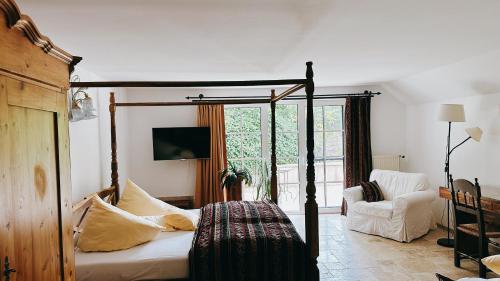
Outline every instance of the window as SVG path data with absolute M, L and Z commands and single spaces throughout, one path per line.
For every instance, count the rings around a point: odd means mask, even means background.
M 278 188 L 278 199 L 280 207 L 286 211 L 300 211 L 301 202 L 300 198 L 299 141 L 298 116 L 298 104 L 276 104 L 276 144 Z M 271 146 L 270 141 L 271 131 L 271 113 L 269 109 L 268 119 L 269 125 L 269 149 Z M 269 156 L 270 159 L 270 151 Z
M 293 102 L 283 102 L 276 105 L 276 139 L 278 174 L 278 203 L 283 210 L 290 212 L 302 212 L 306 195 L 305 191 L 306 181 L 306 150 L 305 146 L 306 140 L 306 118 L 305 101 L 297 101 Z M 314 108 L 315 120 L 315 157 L 317 201 L 320 208 L 340 207 L 342 201 L 344 156 L 343 105 L 322 101 Z M 256 183 L 263 167 L 268 166 L 268 172 L 270 177 L 270 156 L 271 146 L 270 142 L 271 114 L 269 104 L 260 106 L 246 107 L 225 106 L 226 141 L 228 153 L 228 160 L 251 171 Z M 255 200 L 256 188 L 251 186 L 243 188 L 243 200 Z
M 225 109 L 226 143 L 228 161 L 232 162 L 238 167 L 246 167 L 252 174 L 254 179 L 259 173 L 259 169 L 262 164 L 262 145 L 261 122 L 261 107 L 231 107 Z M 243 192 L 243 200 L 253 200 L 254 196 L 252 187 L 244 187 Z
M 339 207 L 342 203 L 342 195 L 344 176 L 344 151 L 343 110 L 343 106 L 335 105 L 329 105 L 325 106 L 314 106 L 315 140 L 315 163 L 317 199 L 319 207 Z

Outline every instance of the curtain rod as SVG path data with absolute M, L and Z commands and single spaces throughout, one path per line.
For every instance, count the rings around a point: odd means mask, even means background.
M 239 99 L 258 99 L 269 98 L 266 96 L 204 96 L 202 93 L 198 96 L 186 96 L 185 99 L 194 101 L 213 100 L 219 100 L 230 99 L 234 100 Z M 334 94 L 314 95 L 312 99 L 332 99 L 352 97 L 372 97 L 377 96 L 383 94 L 380 92 L 376 92 L 366 91 L 362 93 L 340 94 Z M 294 96 L 289 96 L 282 99 L 284 100 L 299 100 L 306 99 L 306 95 L 296 95 Z
M 115 106 L 127 107 L 134 106 L 185 106 L 204 105 L 237 104 L 263 104 L 270 103 L 271 100 L 268 98 L 266 99 L 247 99 L 243 100 L 241 99 L 233 100 L 212 100 L 202 101 L 180 102 L 131 102 L 115 103 Z

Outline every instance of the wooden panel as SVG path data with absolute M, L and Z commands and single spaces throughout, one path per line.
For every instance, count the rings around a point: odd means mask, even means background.
M 18 106 L 30 108 L 55 112 L 59 112 L 63 109 L 59 103 L 58 105 L 58 100 L 61 96 L 66 99 L 66 95 L 62 93 L 55 92 L 47 89 L 24 82 L 8 78 L 6 78 L 6 82 L 8 98 L 8 104 Z
M 0 193 L 0 258 L 9 255 L 12 267 L 17 269 L 17 273 L 11 275 L 11 280 L 55 280 L 74 281 L 74 259 L 71 216 L 71 195 L 67 99 L 66 92 L 69 86 L 69 72 L 81 58 L 73 57 L 56 46 L 46 37 L 41 34 L 28 16 L 22 15 L 13 0 L 0 0 Z
M 1 154 L 0 161 L 0 258 L 3 266 L 3 260 L 5 256 L 14 257 L 14 249 L 13 244 L 14 238 L 12 216 L 13 212 L 12 197 L 10 179 L 10 142 L 8 132 L 8 117 L 7 94 L 5 83 L 5 78 L 0 76 L 0 156 Z
M 30 202 L 33 209 L 42 208 L 40 212 L 31 213 L 27 211 L 16 212 L 20 217 L 19 222 L 21 231 L 13 233 L 17 237 L 23 237 L 24 230 L 31 226 L 33 239 L 22 239 L 16 245 L 24 249 L 22 255 L 30 257 L 39 252 L 47 252 L 52 253 L 48 263 L 45 259 L 42 268 L 37 269 L 35 265 L 37 261 L 20 265 L 19 273 L 21 280 L 31 280 L 27 270 L 32 268 L 43 276 L 53 274 L 56 270 L 59 277 L 61 266 L 64 270 L 64 279 L 70 281 L 75 280 L 72 223 L 71 188 L 70 177 L 68 116 L 66 95 L 27 83 L 0 76 L 0 86 L 2 90 L 2 106 L 7 109 L 7 103 L 11 104 L 5 112 L 13 113 L 8 115 L 3 114 L 2 122 L 8 118 L 17 124 L 17 132 L 14 125 L 3 126 L 2 135 L 8 135 L 10 130 L 10 140 L 15 139 L 33 141 L 33 145 L 28 145 L 22 141 L 3 142 L 4 150 L 19 153 L 12 156 L 14 163 L 2 163 L 1 167 L 11 167 L 11 173 L 15 166 L 27 168 L 25 180 L 17 178 L 13 185 L 16 191 L 11 198 L 17 199 L 24 198 L 20 201 L 15 201 L 16 206 L 10 206 L 9 210 L 18 209 Z M 47 183 L 53 192 L 47 194 L 44 201 L 31 201 L 37 198 L 22 188 L 33 184 L 34 169 L 31 156 L 35 157 L 42 152 L 47 152 L 48 142 L 52 149 L 48 149 L 53 157 L 48 169 L 43 167 L 46 177 L 51 180 Z M 61 232 L 57 227 L 46 231 L 42 226 L 62 225 Z M 10 253 L 13 267 L 18 267 L 16 257 Z M 38 214 L 43 214 L 46 218 L 43 222 L 39 220 Z M 35 135 L 42 129 L 45 135 Z M 33 225 L 39 223 L 39 227 L 35 229 Z M 22 162 L 30 162 L 26 167 Z M 26 221 L 31 217 L 31 225 Z M 60 258 L 62 252 L 64 259 Z M 24 145 L 25 149 L 19 148 Z M 8 148 L 5 143 L 10 144 Z
M 19 74 L 54 85 L 60 88 L 69 88 L 68 70 L 69 68 L 68 64 L 52 56 L 47 55 L 42 49 L 28 40 L 23 31 L 18 29 L 8 27 L 7 19 L 3 16 L 0 10 L 0 39 L 0 64 L 1 68 Z
M 193 207 L 193 196 L 175 196 L 173 197 L 160 197 L 156 198 L 162 201 L 177 207 L 179 208 L 188 209 L 192 209 Z
M 75 263 L 74 256 L 73 233 L 72 210 L 72 195 L 70 169 L 70 161 L 69 124 L 69 118 L 67 110 L 67 100 L 65 95 L 58 95 L 58 103 L 59 113 L 57 114 L 58 134 L 59 164 L 60 194 L 60 201 L 61 215 L 60 219 L 61 229 L 62 248 L 63 256 L 63 273 L 65 281 L 75 281 Z
M 58 204 L 57 159 L 58 155 L 55 137 L 55 126 L 54 113 L 45 111 L 35 110 L 13 106 L 9 106 L 11 161 L 11 184 L 13 188 L 13 196 L 15 212 L 14 217 L 15 248 L 16 250 L 14 267 L 19 271 L 15 274 L 18 281 L 45 280 L 60 280 L 59 208 Z

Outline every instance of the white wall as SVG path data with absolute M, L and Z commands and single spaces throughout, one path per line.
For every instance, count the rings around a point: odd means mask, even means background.
M 406 155 L 406 105 L 398 100 L 390 93 L 381 89 L 382 94 L 372 99 L 371 120 L 372 155 Z M 401 169 L 406 170 L 406 158 L 401 161 Z
M 383 85 L 386 90 L 393 91 L 408 103 L 407 110 L 406 134 L 407 170 L 415 172 L 422 172 L 428 175 L 432 188 L 437 189 L 441 185 L 445 185 L 444 165 L 446 150 L 447 122 L 436 122 L 439 105 L 445 103 L 451 103 L 464 104 L 466 116 L 466 123 L 452 123 L 452 147 L 467 137 L 464 128 L 477 126 L 483 129 L 484 133 L 480 143 L 470 140 L 454 152 L 451 157 L 450 170 L 455 178 L 466 178 L 472 181 L 477 176 L 481 186 L 500 189 L 500 83 L 500 71 L 500 51 L 497 51 L 438 68 Z M 444 209 L 445 201 L 440 199 L 433 206 L 436 218 L 440 222 L 445 223 Z
M 127 108 L 127 121 L 117 118 L 117 125 L 127 122 L 128 132 L 128 142 L 126 151 L 118 153 L 119 162 L 124 163 L 123 157 L 129 158 L 126 165 L 129 177 L 139 185 L 155 196 L 172 196 L 193 195 L 194 191 L 196 167 L 196 160 L 153 161 L 153 153 L 151 132 L 153 127 L 167 127 L 196 126 L 196 107 L 188 106 L 181 107 L 133 107 Z M 405 105 L 388 93 L 384 93 L 374 98 L 372 104 L 372 148 L 374 154 L 405 154 L 405 136 L 406 117 Z M 185 101 L 184 96 L 196 96 L 201 93 L 207 96 L 252 95 L 266 95 L 270 93 L 270 89 L 261 88 L 255 89 L 152 89 L 128 88 L 127 93 L 128 102 L 147 101 Z M 317 88 L 315 94 L 339 94 L 361 92 L 365 90 L 380 91 L 378 87 L 371 86 L 361 87 L 339 87 Z M 120 178 L 125 179 L 121 174 L 123 165 L 120 165 Z M 122 142 L 123 138 L 118 137 L 118 145 Z M 103 138 L 110 138 L 106 134 Z
M 181 160 L 153 161 L 152 128 L 157 127 L 196 127 L 196 106 L 184 106 L 182 107 L 127 107 L 128 145 L 128 150 L 118 152 L 119 161 L 123 163 L 122 157 L 128 157 L 129 178 L 154 196 L 181 196 L 194 195 L 196 160 Z M 128 102 L 149 101 L 185 101 L 184 96 L 197 94 L 196 90 L 163 89 L 145 89 L 129 88 L 127 92 Z M 125 124 L 124 120 L 117 118 L 117 124 Z M 118 143 L 124 138 L 118 137 Z
M 76 202 L 88 195 L 99 190 L 110 186 L 110 166 L 111 160 L 110 137 L 110 126 L 108 105 L 109 103 L 109 92 L 114 89 L 92 89 L 85 90 L 93 100 L 95 106 L 97 110 L 98 117 L 94 119 L 75 122 L 70 122 L 69 130 L 70 138 L 71 178 L 72 186 L 72 194 L 73 202 Z M 128 131 L 126 109 L 122 109 L 117 112 L 117 117 L 122 121 L 117 124 L 118 154 L 125 164 L 120 166 L 121 181 L 122 187 L 127 175 L 127 155 L 125 147 L 127 147 Z M 82 68 L 77 68 L 74 74 L 79 76 L 82 81 L 97 81 L 102 79 L 91 72 Z M 115 89 L 117 101 L 126 101 L 126 94 L 124 89 Z
M 85 120 L 77 122 L 70 122 L 69 130 L 70 138 L 71 177 L 72 187 L 72 196 L 74 202 L 80 200 L 86 195 L 96 191 L 101 185 L 101 164 L 100 141 L 100 124 L 99 119 L 94 119 L 90 120 Z M 96 76 L 86 70 L 79 68 L 74 74 L 79 75 L 82 81 L 97 80 Z M 98 91 L 95 89 L 91 89 L 86 92 L 94 100 L 94 104 L 98 109 L 99 105 L 97 101 Z
M 465 178 L 473 181 L 477 176 L 481 186 L 500 189 L 500 92 L 499 94 L 458 98 L 410 106 L 408 108 L 407 121 L 408 159 L 410 159 L 408 170 L 426 173 L 429 177 L 431 185 L 434 189 L 445 185 L 446 180 L 444 172 L 444 166 L 448 123 L 436 121 L 438 109 L 441 103 L 451 103 L 464 104 L 467 122 L 463 123 L 452 123 L 452 147 L 467 137 L 464 128 L 478 126 L 482 128 L 484 133 L 480 143 L 470 140 L 453 152 L 450 161 L 450 173 L 456 178 Z M 436 217 L 440 222 L 445 205 L 443 200 L 439 200 L 434 207 Z

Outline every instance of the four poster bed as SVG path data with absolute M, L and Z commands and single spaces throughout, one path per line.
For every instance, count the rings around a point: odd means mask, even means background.
M 106 197 L 114 205 L 119 201 L 120 188 L 118 178 L 117 142 L 115 113 L 117 107 L 142 106 L 182 106 L 226 104 L 256 104 L 269 103 L 271 107 L 271 201 L 257 202 L 234 201 L 223 203 L 209 204 L 201 209 L 197 232 L 178 236 L 174 243 L 186 245 L 185 240 L 190 241 L 189 272 L 190 280 L 230 280 L 221 275 L 225 271 L 239 271 L 230 275 L 232 280 L 319 280 L 317 260 L 319 254 L 318 209 L 315 184 L 313 102 L 314 87 L 312 62 L 307 62 L 306 79 L 235 81 L 148 82 L 144 81 L 106 82 L 72 82 L 70 87 L 241 87 L 295 85 L 277 95 L 273 89 L 269 98 L 261 98 L 202 100 L 187 102 L 150 102 L 116 103 L 114 93 L 110 93 L 111 135 L 111 188 L 97 193 L 102 198 Z M 302 88 L 305 88 L 307 104 L 306 124 L 307 128 L 307 199 L 305 203 L 305 244 L 301 239 L 287 216 L 277 207 L 278 193 L 276 147 L 276 103 Z M 101 258 L 103 262 L 108 264 L 91 270 L 109 270 L 109 259 L 119 259 L 118 254 L 103 253 L 106 257 L 97 253 L 81 254 L 81 258 L 86 264 L 80 266 L 90 266 Z M 126 250 L 124 259 L 136 256 L 136 250 L 142 253 L 155 249 L 160 252 L 166 246 L 157 241 L 153 241 L 144 245 L 137 246 L 143 248 Z M 76 229 L 81 224 L 91 201 L 87 199 L 74 206 L 74 212 L 79 214 Z M 122 269 L 144 270 L 144 266 L 153 270 L 164 270 L 166 266 L 155 269 L 150 265 L 143 265 L 137 269 L 130 263 L 120 265 Z M 259 268 L 264 272 L 245 270 L 246 267 Z M 173 268 L 183 267 L 174 262 L 169 264 Z M 77 271 L 79 266 L 77 251 Z M 173 253 L 164 253 L 167 257 Z M 176 277 L 168 279 L 182 280 Z M 225 251 L 233 254 L 224 255 Z

